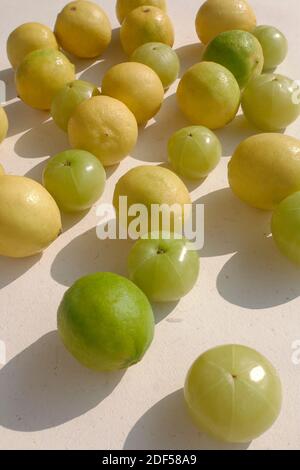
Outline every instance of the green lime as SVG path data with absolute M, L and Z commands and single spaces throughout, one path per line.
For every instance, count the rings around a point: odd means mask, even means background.
M 154 319 L 151 305 L 143 292 L 133 283 L 124 277 L 111 273 L 96 273 L 79 279 L 65 294 L 58 310 L 58 330 L 64 344 L 71 354 L 81 363 L 91 369 L 99 371 L 109 371 L 127 368 L 141 360 L 152 341 L 154 332 Z
M 221 33 L 209 43 L 204 53 L 203 60 L 221 64 L 232 72 L 239 84 L 241 88 L 244 88 L 251 79 L 261 74 L 264 64 L 264 57 L 262 48 L 259 42 L 255 36 L 248 32 L 239 30 L 234 30 Z

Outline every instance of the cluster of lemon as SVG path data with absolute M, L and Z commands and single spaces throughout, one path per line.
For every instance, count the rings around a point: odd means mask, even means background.
M 66 5 L 57 17 L 54 33 L 46 26 L 35 23 L 28 23 L 20 26 L 10 34 L 7 44 L 8 57 L 16 72 L 16 85 L 19 97 L 30 106 L 43 110 L 49 110 L 58 126 L 68 133 L 71 148 L 87 151 L 106 167 L 117 164 L 131 152 L 138 140 L 138 126 L 150 120 L 159 111 L 164 99 L 164 92 L 178 77 L 180 65 L 176 52 L 172 48 L 174 41 L 174 29 L 167 13 L 165 0 L 118 0 L 116 6 L 117 16 L 121 24 L 120 41 L 130 61 L 113 66 L 103 77 L 100 93 L 96 85 L 75 79 L 75 67 L 61 50 L 80 58 L 95 58 L 101 56 L 110 44 L 112 36 L 110 21 L 101 7 L 87 0 L 77 0 Z M 207 0 L 201 7 L 196 18 L 196 28 L 199 38 L 206 46 L 202 60 L 184 73 L 177 90 L 177 98 L 179 107 L 194 127 L 185 129 L 171 138 L 169 144 L 169 159 L 174 170 L 180 175 L 198 179 L 205 177 L 216 167 L 222 153 L 221 144 L 211 130 L 223 127 L 235 118 L 241 102 L 246 117 L 260 130 L 278 132 L 294 121 L 300 113 L 300 100 L 295 100 L 295 83 L 286 77 L 262 72 L 281 63 L 287 54 L 287 42 L 283 34 L 274 27 L 256 27 L 256 16 L 246 0 Z M 252 139 L 236 151 L 238 155 L 241 151 L 246 158 L 233 158 L 230 164 L 229 181 L 234 192 L 242 199 L 256 207 L 269 209 L 300 188 L 297 170 L 297 159 L 293 158 L 300 145 L 295 139 L 276 135 Z M 73 204 L 60 194 L 58 180 L 51 184 L 51 178 L 45 177 L 44 184 L 62 210 L 82 210 L 90 207 L 102 195 L 104 184 L 98 185 L 83 204 Z M 0 139 L 5 137 L 8 125 L 5 110 L 0 110 Z M 273 146 L 277 149 L 277 171 L 265 186 L 266 175 L 271 176 L 275 167 L 268 156 L 273 154 Z M 168 188 L 166 183 L 159 202 L 164 202 Z M 160 169 L 166 182 L 170 177 L 168 170 Z M 153 170 L 151 187 L 155 187 L 157 171 Z M 131 179 L 125 175 L 122 184 L 126 196 L 129 190 L 123 182 Z M 150 204 L 150 200 L 146 197 L 133 202 Z M 244 152 L 249 147 L 255 149 L 262 148 L 266 151 Z M 31 255 L 35 250 L 23 249 L 21 253 Z M 49 236 L 42 242 L 39 249 L 47 246 Z M 283 150 L 290 157 L 283 161 L 281 157 Z M 2 254 L 10 255 L 12 250 L 1 249 Z M 282 174 L 286 175 L 284 187 L 282 191 Z M 260 165 L 253 166 L 254 155 Z M 183 203 L 175 197 L 173 203 Z M 98 173 L 105 174 L 98 166 Z M 178 177 L 177 184 L 182 185 Z
M 19 97 L 32 108 L 49 111 L 57 125 L 67 133 L 72 150 L 54 157 L 46 164 L 43 179 L 44 187 L 29 178 L 6 176 L 0 164 L 0 255 L 19 257 L 30 256 L 45 249 L 61 232 L 60 210 L 79 211 L 89 208 L 102 194 L 105 182 L 105 167 L 117 164 L 131 152 L 138 140 L 138 127 L 154 117 L 163 103 L 165 90 L 179 77 L 180 62 L 174 49 L 174 29 L 167 13 L 165 0 L 117 0 L 116 10 L 120 25 L 120 42 L 130 61 L 113 66 L 103 77 L 100 91 L 96 85 L 75 79 L 75 68 L 66 53 L 84 59 L 96 58 L 102 55 L 111 42 L 112 32 L 108 17 L 98 5 L 86 0 L 77 0 L 66 5 L 57 17 L 54 33 L 46 26 L 35 23 L 24 24 L 12 32 L 7 43 L 8 57 L 15 71 L 16 85 Z M 255 136 L 240 144 L 229 163 L 229 182 L 234 192 L 250 205 L 267 210 L 276 209 L 273 220 L 273 234 L 283 253 L 300 262 L 300 166 L 300 141 L 278 133 L 300 115 L 300 100 L 296 100 L 294 82 L 286 77 L 265 72 L 281 63 L 287 54 L 287 43 L 283 34 L 274 27 L 256 27 L 256 16 L 246 0 L 206 0 L 196 16 L 196 28 L 199 38 L 206 46 L 202 60 L 184 73 L 177 90 L 178 106 L 193 126 L 177 131 L 169 140 L 168 153 L 173 169 L 182 176 L 198 179 L 205 177 L 217 166 L 222 153 L 221 144 L 212 130 L 223 127 L 235 118 L 241 103 L 246 118 L 259 129 L 270 133 Z M 108 272 L 80 279 L 66 294 L 59 309 L 58 326 L 65 345 L 80 362 L 93 369 L 106 370 L 128 367 L 141 359 L 152 339 L 154 322 L 151 306 L 141 290 L 153 301 L 177 300 L 191 290 L 198 276 L 199 258 L 193 255 L 184 273 L 183 260 L 187 260 L 186 247 L 179 244 L 174 251 L 181 266 L 168 261 L 159 278 L 156 258 L 143 272 L 146 244 L 141 239 L 131 254 L 130 261 L 134 282 L 141 287 Z M 281 401 L 280 381 L 270 363 L 256 352 L 240 346 L 226 346 L 211 351 L 200 357 L 192 367 L 186 381 L 186 401 L 197 424 L 219 438 L 230 441 L 243 442 L 258 436 L 272 424 L 279 414 Z M 120 196 L 127 196 L 132 204 L 139 203 L 150 207 L 152 203 L 183 206 L 191 201 L 184 182 L 170 170 L 157 166 L 140 166 L 123 175 L 115 187 L 114 204 L 117 210 Z M 9 126 L 5 111 L 0 107 L 0 142 L 5 138 Z M 148 248 L 154 257 L 161 254 L 161 248 L 150 241 Z M 153 287 L 154 271 L 160 281 Z M 116 307 L 110 299 L 121 298 Z M 166 256 L 170 245 L 163 244 Z M 246 402 L 251 412 L 241 405 Z M 216 394 L 205 393 L 214 389 Z

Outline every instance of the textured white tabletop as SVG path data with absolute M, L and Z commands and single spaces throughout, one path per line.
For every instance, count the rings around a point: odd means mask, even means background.
M 0 368 L 0 448 L 7 449 L 208 449 L 231 448 L 212 441 L 197 431 L 186 416 L 181 390 L 187 370 L 195 358 L 207 349 L 219 344 L 237 342 L 256 348 L 270 359 L 281 373 L 284 395 L 283 409 L 279 419 L 269 432 L 246 447 L 250 449 L 300 449 L 300 366 L 292 362 L 292 344 L 300 338 L 300 272 L 278 253 L 271 239 L 263 236 L 269 229 L 269 215 L 246 207 L 233 196 L 228 188 L 226 169 L 229 157 L 239 141 L 255 132 L 239 116 L 232 124 L 218 133 L 223 142 L 224 156 L 219 166 L 201 186 L 189 186 L 193 198 L 206 204 L 205 246 L 202 252 L 200 279 L 192 292 L 178 304 L 155 308 L 157 323 L 154 342 L 142 362 L 124 373 L 96 374 L 81 367 L 65 351 L 56 335 L 56 311 L 64 291 L 80 276 L 97 271 L 113 271 L 126 275 L 126 258 L 130 243 L 117 241 L 98 241 L 95 234 L 96 216 L 94 208 L 83 217 L 64 217 L 64 233 L 43 255 L 23 260 L 0 259 L 0 340 L 5 342 L 7 351 L 6 364 Z M 16 98 L 12 71 L 6 57 L 6 40 L 10 31 L 20 24 L 29 21 L 37 21 L 53 26 L 57 13 L 66 2 L 62 0 L 1 0 L 0 61 L 0 80 L 7 82 L 7 111 L 10 122 L 9 136 L 0 147 L 0 160 L 8 173 L 24 175 L 40 180 L 42 169 L 47 158 L 68 147 L 67 137 L 54 125 L 47 114 L 29 108 Z M 187 123 L 176 108 L 175 84 L 168 93 L 161 111 L 140 134 L 139 142 L 132 154 L 113 171 L 109 171 L 104 200 L 110 201 L 115 183 L 128 168 L 144 163 L 155 164 L 166 160 L 166 142 L 171 133 Z M 288 58 L 279 68 L 280 72 L 299 80 L 300 9 L 298 0 L 252 0 L 260 24 L 274 24 L 288 36 L 290 49 Z M 202 2 L 194 0 L 169 0 L 169 11 L 176 28 L 176 49 L 181 59 L 183 70 L 199 60 L 200 48 L 194 28 L 195 14 Z M 101 4 L 110 16 L 114 28 L 113 43 L 99 62 L 76 61 L 78 76 L 100 85 L 103 74 L 110 66 L 125 59 L 119 45 L 117 21 L 114 12 L 114 0 L 100 0 Z M 300 137 L 300 120 L 285 132 Z

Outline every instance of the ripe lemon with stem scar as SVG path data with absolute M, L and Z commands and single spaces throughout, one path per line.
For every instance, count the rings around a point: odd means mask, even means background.
M 122 225 L 126 225 L 125 218 L 126 214 L 122 213 L 121 197 L 127 197 L 127 206 L 129 208 L 135 204 L 140 204 L 146 207 L 147 214 L 142 214 L 143 225 L 147 225 L 145 232 L 161 230 L 174 232 L 175 222 L 182 224 L 184 217 L 188 214 L 184 211 L 185 207 L 191 205 L 191 199 L 187 188 L 180 178 L 170 170 L 160 166 L 147 165 L 143 165 L 132 169 L 122 176 L 116 185 L 113 198 L 113 203 L 115 208 L 119 215 Z M 155 210 L 161 207 L 161 215 L 166 216 L 171 227 L 162 227 L 163 220 L 160 218 L 158 226 L 152 227 L 151 220 Z M 128 217 L 127 226 L 133 219 L 132 217 Z
M 122 24 L 126 16 L 133 10 L 141 6 L 154 6 L 159 8 L 164 11 L 167 9 L 166 0 L 117 0 L 116 7 L 116 14 L 120 24 Z
M 168 15 L 159 8 L 147 5 L 135 9 L 128 14 L 123 23 L 120 30 L 120 37 L 122 46 L 126 54 L 129 56 L 141 45 L 151 42 L 158 42 L 166 44 L 172 47 L 174 43 L 174 31 L 172 23 Z
M 25 23 L 15 29 L 9 36 L 7 42 L 7 52 L 8 58 L 13 68 L 16 69 L 20 64 L 27 54 L 35 50 L 52 48 L 53 49 L 58 50 L 58 46 L 56 38 L 50 28 L 42 24 L 32 22 L 34 23 Z
M 0 177 L 0 256 L 4 256 L 20 258 L 34 255 L 42 251 L 52 243 L 58 236 L 61 232 L 61 219 L 60 212 L 56 203 L 52 197 L 44 187 L 32 179 L 20 176 L 5 175 Z
M 248 204 L 259 209 L 266 210 L 273 210 L 280 202 L 291 194 L 300 190 L 300 141 L 296 138 L 281 134 L 271 133 L 266 133 L 252 136 L 242 142 L 235 151 L 228 165 L 228 177 L 230 186 L 234 193 L 242 200 Z
M 94 58 L 101 55 L 111 42 L 112 32 L 110 22 L 106 14 L 100 6 L 92 2 L 84 0 L 79 0 L 68 3 L 58 15 L 55 26 L 55 33 L 58 40 L 63 49 L 72 54 L 80 58 Z
M 201 6 L 196 17 L 196 30 L 199 38 L 204 44 L 208 44 L 211 40 L 219 34 L 225 31 L 234 30 L 238 29 L 250 32 L 256 27 L 256 16 L 252 8 L 249 4 L 247 0 L 207 0 Z
M 76 109 L 69 121 L 68 128 L 68 135 L 71 146 L 76 149 L 86 150 L 96 156 L 104 166 L 109 166 L 117 164 L 131 152 L 136 143 L 138 135 L 138 127 L 135 117 L 125 104 L 120 101 L 108 96 L 95 96 L 88 100 L 81 103 Z
M 107 72 L 103 78 L 102 87 L 102 93 L 112 97 L 121 101 L 129 108 L 134 115 L 139 125 L 146 122 L 154 116 L 159 110 L 162 104 L 164 97 L 164 89 L 161 81 L 157 74 L 148 66 L 137 62 L 124 62 L 113 67 Z

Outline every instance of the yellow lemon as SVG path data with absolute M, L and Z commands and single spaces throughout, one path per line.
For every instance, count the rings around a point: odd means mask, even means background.
M 300 142 L 298 139 L 281 134 L 271 133 L 266 133 L 253 136 L 245 140 L 238 146 L 229 163 L 228 170 L 228 175 L 229 183 L 234 193 L 242 200 L 250 205 L 263 210 L 273 210 L 280 202 L 291 194 L 300 190 Z
M 8 125 L 9 127 L 7 115 L 4 109 L 0 106 L 0 143 L 4 140 L 7 134 L 8 130 Z
M 59 14 L 56 21 L 55 28 L 55 33 L 58 40 L 63 49 L 81 58 L 93 58 L 101 55 L 111 42 L 112 31 L 110 22 L 106 14 L 100 6 L 92 2 L 84 0 L 77 0 L 67 4 Z
M 0 164 L 0 176 L 4 175 L 5 173 L 3 166 Z
M 231 72 L 221 65 L 211 62 L 202 62 L 193 66 L 185 73 L 180 82 L 177 91 L 177 98 L 180 109 L 191 122 L 196 125 L 201 125 L 213 129 L 224 127 L 228 123 L 234 118 L 238 110 L 240 102 L 240 88 L 235 78 Z
M 118 163 L 130 153 L 136 143 L 138 135 L 138 129 L 135 117 L 125 104 L 113 98 L 105 96 L 96 96 L 80 104 L 76 109 L 69 121 L 68 128 L 69 141 L 72 147 L 88 151 L 96 156 L 101 161 L 104 166 L 110 166 Z
M 111 68 L 104 76 L 102 84 L 102 93 L 122 101 L 132 112 L 135 116 L 138 124 L 146 122 L 154 116 L 159 110 L 164 98 L 164 90 L 161 81 L 156 73 L 149 67 L 140 63 L 129 62 L 119 64 Z
M 174 43 L 174 31 L 172 23 L 168 15 L 159 8 L 147 5 L 139 7 L 131 11 L 126 17 L 121 27 L 120 34 L 121 43 L 124 50 L 129 56 L 140 46 L 146 43 L 153 42 L 158 42 L 166 44 L 172 47 Z
M 256 17 L 254 11 L 246 0 L 207 0 L 201 7 L 196 17 L 196 29 L 199 39 L 205 44 L 209 43 L 214 37 L 223 32 L 237 29 L 251 32 L 256 26 Z
M 75 80 L 75 68 L 63 53 L 52 49 L 41 49 L 32 52 L 26 56 L 17 69 L 16 74 L 16 85 L 19 96 L 23 101 L 31 107 L 43 110 L 49 110 L 51 107 L 52 100 L 58 91 L 67 83 Z
M 174 230 L 176 221 L 181 223 L 186 213 L 183 206 L 191 204 L 191 199 L 187 188 L 180 178 L 173 172 L 161 166 L 144 165 L 133 168 L 120 178 L 115 188 L 113 199 L 114 206 L 119 215 L 123 225 L 125 214 L 122 213 L 120 202 L 120 197 L 127 197 L 127 205 L 128 209 L 136 204 L 141 204 L 146 208 L 147 214 L 141 213 L 141 217 L 144 223 L 147 219 L 148 226 L 145 229 L 145 233 L 159 229 L 167 229 L 163 226 L 151 227 L 151 219 L 154 215 L 154 209 L 153 205 L 160 206 L 162 217 L 167 217 L 171 226 L 166 231 Z M 127 223 L 132 221 L 134 217 L 128 217 Z M 161 217 L 158 224 L 162 224 L 163 221 Z
M 166 0 L 117 0 L 116 7 L 116 15 L 121 25 L 125 18 L 133 9 L 138 8 L 138 7 L 147 5 L 148 6 L 154 6 L 159 8 L 165 12 L 167 8 L 166 4 Z
M 58 50 L 58 45 L 54 34 L 51 29 L 44 25 L 39 23 L 32 22 L 30 23 L 25 23 L 18 27 L 9 35 L 7 43 L 7 52 L 8 58 L 13 68 L 16 69 L 28 53 L 38 49 L 52 48 Z
M 59 210 L 54 200 L 44 187 L 35 181 L 25 177 L 19 176 L 4 175 L 0 177 L 0 255 L 19 258 L 33 255 L 42 251 L 54 241 L 61 232 L 61 218 Z

